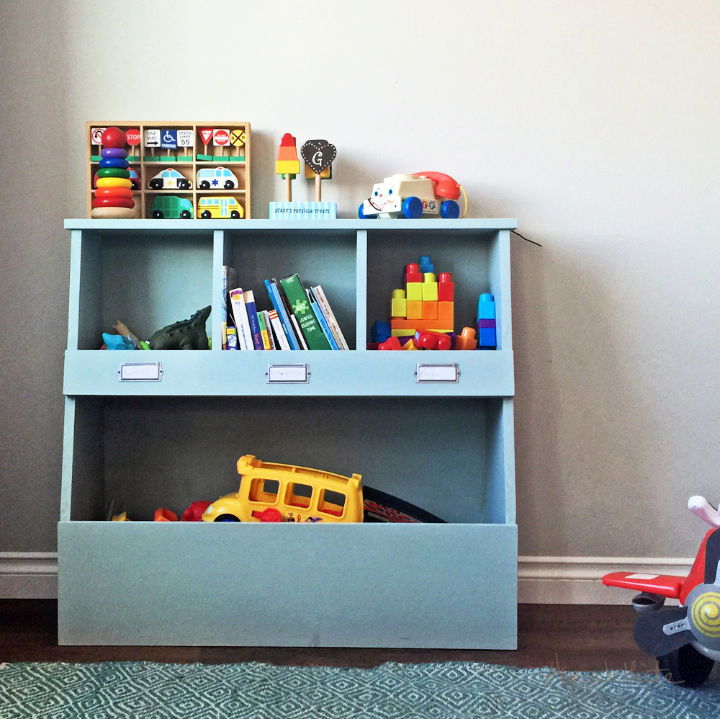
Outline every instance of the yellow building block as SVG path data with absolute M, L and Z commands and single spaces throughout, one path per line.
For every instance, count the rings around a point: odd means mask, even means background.
M 422 291 L 423 283 L 419 282 L 407 282 L 406 285 L 407 289 L 406 298 L 409 301 L 421 301 L 423 298 L 423 293 Z
M 402 350 L 404 350 L 413 351 L 413 350 L 417 351 L 418 349 L 415 345 L 413 340 L 410 340 L 403 345 Z
M 406 302 L 407 316 L 406 314 L 408 320 L 415 319 L 422 319 L 423 316 L 422 311 L 422 306 L 423 304 L 421 300 L 409 300 L 409 298 Z
M 407 316 L 406 295 L 405 290 L 401 289 L 395 289 L 392 291 L 391 304 L 391 317 L 400 317 L 404 318 Z
M 395 337 L 414 336 L 417 330 L 411 329 L 391 329 L 391 336 Z
M 443 321 L 450 326 L 454 326 L 454 302 L 448 301 L 438 301 L 438 310 L 437 319 Z
M 438 320 L 438 301 L 422 301 L 422 320 Z
M 438 301 L 438 284 L 434 273 L 424 273 L 424 280 L 422 284 L 422 301 Z

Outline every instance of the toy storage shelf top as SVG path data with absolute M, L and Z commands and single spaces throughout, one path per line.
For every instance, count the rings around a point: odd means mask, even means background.
M 516 219 L 504 218 L 444 219 L 422 219 L 407 221 L 391 219 L 366 220 L 344 219 L 330 221 L 273 221 L 265 219 L 231 220 L 157 220 L 153 219 L 121 220 L 104 220 L 75 218 L 65 220 L 64 227 L 68 230 L 169 230 L 181 232 L 187 230 L 224 230 L 235 229 L 246 231 L 251 229 L 264 230 L 310 230 L 314 231 L 341 230 L 389 230 L 409 232 L 416 230 L 444 230 L 463 231 L 494 230 L 512 230 L 518 226 Z

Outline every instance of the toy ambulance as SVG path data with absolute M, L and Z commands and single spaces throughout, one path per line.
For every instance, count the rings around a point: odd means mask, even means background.
M 197 181 L 199 189 L 233 189 L 238 187 L 238 178 L 232 171 L 224 167 L 220 167 L 200 169 L 197 173 Z
M 210 522 L 363 522 L 363 498 L 360 474 L 353 474 L 349 477 L 319 470 L 292 465 L 264 462 L 251 455 L 244 455 L 237 461 L 237 470 L 241 477 L 239 491 L 221 497 L 207 508 L 202 516 L 203 521 Z
M 457 218 L 460 214 L 458 201 L 463 188 L 450 176 L 434 172 L 423 172 L 411 174 L 395 174 L 374 185 L 372 195 L 359 206 L 358 215 L 361 219 L 378 217 L 385 218 L 404 217 L 414 219 L 423 215 L 438 216 L 445 218 Z

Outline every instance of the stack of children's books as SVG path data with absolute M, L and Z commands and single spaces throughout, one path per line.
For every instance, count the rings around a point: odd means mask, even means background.
M 237 287 L 237 273 L 234 268 L 225 266 L 223 270 L 222 347 L 228 350 L 350 350 L 321 285 L 305 289 L 298 275 L 294 274 L 278 281 L 274 278 L 263 281 L 273 310 L 257 310 L 254 291 Z

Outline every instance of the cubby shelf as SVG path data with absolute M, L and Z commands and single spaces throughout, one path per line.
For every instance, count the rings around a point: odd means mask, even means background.
M 69 327 L 64 376 L 66 411 L 59 545 L 59 641 L 63 644 L 148 644 L 515 648 L 517 531 L 515 520 L 513 410 L 514 379 L 510 301 L 510 232 L 514 219 L 467 220 L 276 222 L 265 220 L 66 220 L 72 235 Z M 235 460 L 243 454 L 343 473 L 360 472 L 368 485 L 412 502 L 447 520 L 445 524 L 240 525 L 149 522 L 156 506 L 182 511 L 193 500 L 211 500 L 237 487 Z M 254 289 L 258 302 L 266 307 L 262 278 L 298 272 L 306 284 L 322 284 L 352 349 L 348 351 L 222 351 L 220 347 L 221 266 L 236 266 L 239 286 Z M 390 291 L 400 284 L 402 267 L 429 253 L 440 271 L 452 271 L 456 282 L 456 328 L 473 322 L 478 293 L 492 291 L 497 302 L 498 350 L 465 352 L 380 352 L 365 349 L 371 323 L 387 319 Z M 207 305 L 213 306 L 208 326 L 214 349 L 201 351 L 99 351 L 100 334 L 121 318 L 142 337 Z M 266 381 L 270 364 L 305 364 L 310 372 L 307 383 L 273 384 Z M 458 365 L 459 381 L 420 383 L 416 378 L 417 363 Z M 134 362 L 155 363 L 162 369 L 161 381 L 120 381 L 120 368 Z M 135 520 L 127 523 L 104 521 L 111 500 Z

